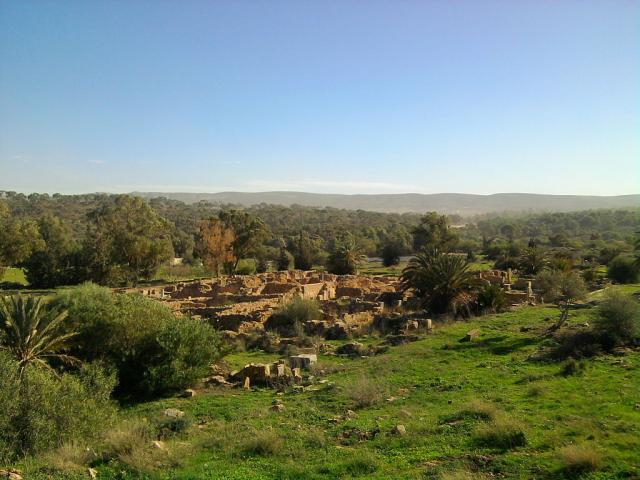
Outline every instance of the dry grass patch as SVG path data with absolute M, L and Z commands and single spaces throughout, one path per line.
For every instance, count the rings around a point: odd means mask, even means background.
M 474 399 L 465 405 L 463 409 L 459 413 L 459 418 L 475 418 L 487 421 L 495 420 L 499 413 L 497 408 L 492 404 L 480 399 Z
M 361 377 L 348 387 L 347 394 L 348 398 L 351 400 L 353 407 L 357 409 L 370 407 L 379 403 L 384 398 L 384 388 L 379 382 L 365 377 Z
M 284 441 L 280 435 L 275 432 L 268 430 L 255 432 L 246 439 L 240 444 L 240 452 L 246 456 L 272 456 L 281 451 L 284 445 Z
M 588 445 L 571 445 L 561 449 L 560 454 L 564 469 L 564 471 L 572 475 L 580 474 L 599 470 L 602 463 L 602 457 L 600 453 L 592 447 Z
M 74 473 L 78 473 L 85 470 L 90 463 L 97 458 L 96 452 L 85 446 L 74 442 L 62 444 L 60 447 L 46 455 L 46 462 L 58 471 Z
M 520 423 L 505 417 L 497 417 L 492 421 L 477 428 L 474 433 L 474 440 L 478 445 L 505 450 L 517 447 L 525 446 L 527 442 L 525 433 Z

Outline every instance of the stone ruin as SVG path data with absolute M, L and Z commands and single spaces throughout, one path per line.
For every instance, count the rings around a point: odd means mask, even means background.
M 374 316 L 382 311 L 385 305 L 399 306 L 405 298 L 396 277 L 341 276 L 313 271 L 295 271 L 273 272 L 248 276 L 233 275 L 225 277 L 144 288 L 130 289 L 125 291 L 140 293 L 164 302 L 177 312 L 205 319 L 219 330 L 241 333 L 264 330 L 265 323 L 276 309 L 295 297 L 318 300 L 322 311 L 322 317 L 304 326 L 308 334 L 327 335 L 339 338 L 350 329 L 370 323 Z
M 499 286 L 503 289 L 507 303 L 513 306 L 524 304 L 534 304 L 541 303 L 542 297 L 534 291 L 535 285 L 535 278 L 520 277 L 515 281 L 510 268 L 505 271 L 499 270 L 490 270 L 478 272 L 478 279 L 487 285 L 495 285 Z

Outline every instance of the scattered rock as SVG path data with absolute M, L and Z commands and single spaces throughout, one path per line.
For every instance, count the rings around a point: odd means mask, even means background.
M 271 411 L 276 412 L 280 412 L 284 411 L 284 405 L 280 403 L 279 403 L 272 405 L 270 408 Z
M 481 332 L 480 333 L 480 329 L 474 329 L 470 331 L 459 341 L 462 342 L 469 342 L 479 337 Z
M 250 390 L 251 386 L 250 378 L 249 377 L 245 377 L 243 384 L 243 388 L 246 390 Z
M 185 416 L 185 414 L 183 411 L 173 408 L 168 408 L 163 411 L 163 413 L 166 417 L 175 418 L 180 418 Z
M 417 341 L 420 337 L 416 335 L 400 334 L 398 335 L 391 335 L 387 336 L 384 343 L 395 346 L 408 343 Z
M 335 322 L 334 324 L 330 325 L 327 329 L 325 334 L 325 338 L 329 340 L 338 340 L 345 339 L 349 338 L 349 330 L 347 325 L 343 322 Z
M 215 375 L 208 378 L 204 381 L 205 385 L 210 386 L 220 386 L 229 387 L 233 386 L 233 384 L 229 382 L 221 375 Z
M 88 474 L 90 478 L 95 479 L 97 478 L 97 470 L 93 468 L 88 468 Z
M 346 411 L 345 416 L 346 419 L 352 419 L 357 417 L 358 416 L 356 412 L 350 409 Z
M 18 470 L 12 469 L 0 469 L 0 478 L 2 478 L 12 480 L 22 480 L 22 472 Z
M 394 435 L 405 435 L 406 433 L 406 428 L 404 425 L 400 424 L 397 424 L 391 431 L 391 433 Z
M 634 410 L 640 410 L 640 403 L 636 403 L 634 408 L 636 409 Z
M 160 450 L 166 450 L 166 446 L 165 446 L 164 442 L 160 441 L 161 440 L 157 440 L 152 443 L 153 448 Z
M 196 391 L 192 389 L 187 389 L 182 393 L 181 397 L 186 398 L 191 398 L 196 396 Z

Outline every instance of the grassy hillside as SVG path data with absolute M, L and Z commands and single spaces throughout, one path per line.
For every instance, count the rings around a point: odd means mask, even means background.
M 135 448 L 123 449 L 110 462 L 94 464 L 100 479 L 142 478 L 187 480 L 204 479 L 306 479 L 363 478 L 376 479 L 451 478 L 589 479 L 640 478 L 640 350 L 628 350 L 587 360 L 583 367 L 535 360 L 547 341 L 541 335 L 558 313 L 551 307 L 525 307 L 516 311 L 441 326 L 417 342 L 392 348 L 376 357 L 351 359 L 320 355 L 316 381 L 304 389 L 288 387 L 282 395 L 271 389 L 246 390 L 217 388 L 201 391 L 193 398 L 173 398 L 130 406 L 126 414 L 132 419 L 156 419 L 167 407 L 183 410 L 190 425 L 158 448 L 147 442 Z M 86 469 L 64 475 L 57 470 L 43 470 L 43 458 L 24 467 L 30 478 L 86 478 Z M 226 360 L 235 368 L 250 362 L 273 361 L 278 356 L 255 352 L 231 354 Z M 590 320 L 591 309 L 574 311 L 570 327 L 577 329 Z M 77 454 L 62 451 L 45 463 L 68 466 Z M 481 330 L 480 338 L 463 344 L 459 340 L 473 327 Z M 596 472 L 580 474 L 580 457 L 596 464 Z M 273 402 L 281 402 L 285 409 L 278 412 L 272 410 Z M 399 424 L 406 428 L 405 434 L 392 433 Z M 639 285 L 625 287 L 628 293 L 640 290 Z M 364 342 L 379 343 L 381 339 L 368 337 Z M 121 444 L 129 434 L 121 432 Z

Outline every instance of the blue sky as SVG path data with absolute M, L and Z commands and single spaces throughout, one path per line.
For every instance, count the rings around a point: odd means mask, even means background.
M 302 1 L 169 1 L 165 0 L 55 1 L 4 0 L 0 4 L 0 188 L 28 192 L 155 191 L 290 190 L 345 193 L 454 192 L 476 193 L 523 192 L 566 194 L 623 194 L 640 192 L 640 34 L 640 2 L 623 0 L 447 1 Z

